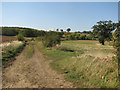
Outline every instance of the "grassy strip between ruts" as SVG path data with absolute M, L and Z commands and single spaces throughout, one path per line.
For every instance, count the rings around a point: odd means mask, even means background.
M 26 54 L 26 58 L 31 58 L 34 53 L 34 47 L 32 42 L 30 42 L 28 46 L 28 48 Z
M 97 48 L 96 44 L 91 44 L 88 42 L 85 46 L 84 44 L 85 47 L 81 46 L 80 48 L 80 42 L 78 43 L 79 45 L 79 47 L 74 48 L 76 45 L 76 41 L 75 44 L 72 41 L 70 42 L 74 44 L 69 44 L 68 48 L 66 45 L 68 42 L 65 43 L 65 40 L 64 43 L 63 43 L 59 46 L 63 48 L 62 49 L 58 47 L 57 48 L 49 49 L 45 49 L 42 45 L 41 43 L 37 43 L 37 47 L 46 57 L 47 55 L 46 60 L 52 60 L 51 64 L 50 62 L 51 67 L 61 73 L 63 73 L 65 74 L 65 78 L 70 81 L 74 83 L 75 86 L 82 88 L 116 88 L 118 84 L 117 78 L 117 74 L 118 70 L 117 63 L 110 57 L 109 56 L 105 57 L 104 56 L 98 57 L 94 55 L 93 56 L 88 54 L 89 52 L 90 51 L 91 54 L 92 50 L 89 50 L 89 49 L 93 48 L 102 49 L 101 51 L 97 50 L 93 51 L 93 52 L 101 53 L 105 54 L 104 51 L 108 51 L 110 50 L 109 47 L 105 46 L 106 50 L 105 50 L 101 47 Z M 86 48 L 87 44 L 91 45 L 91 47 Z M 111 54 L 110 53 L 106 54 L 107 55 Z M 72 53 L 71 51 L 72 49 Z

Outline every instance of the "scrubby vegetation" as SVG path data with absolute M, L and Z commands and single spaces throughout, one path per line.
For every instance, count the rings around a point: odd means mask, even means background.
M 23 36 L 28 37 L 32 37 L 43 36 L 47 33 L 46 32 L 42 30 L 38 30 L 29 28 L 15 27 L 2 27 L 2 35 L 7 36 L 15 36 L 19 34 L 20 31 L 23 35 Z
M 61 45 L 58 46 L 48 50 L 48 49 L 42 47 L 40 43 L 37 43 L 37 46 L 42 53 L 46 55 L 47 55 L 46 60 L 53 60 L 50 64 L 52 68 L 59 72 L 60 73 L 64 73 L 65 75 L 66 80 L 68 80 L 74 83 L 75 86 L 82 88 L 84 87 L 85 88 L 116 88 L 118 84 L 117 75 L 118 70 L 117 63 L 112 60 L 112 56 L 114 56 L 113 51 L 115 50 L 108 44 L 104 46 L 98 46 L 98 43 L 100 42 L 94 41 L 62 41 Z
M 24 41 L 24 35 L 23 37 L 22 33 L 19 33 L 17 36 L 17 40 L 20 41 Z
M 92 27 L 93 31 L 74 32 L 70 32 L 71 30 L 69 27 L 66 31 L 66 32 L 62 29 L 58 29 L 55 31 L 47 31 L 37 30 L 28 28 L 24 28 L 10 27 L 12 28 L 7 27 L 3 27 L 3 34 L 1 35 L 12 36 L 17 36 L 18 41 L 24 41 L 26 36 L 27 38 L 31 36 L 31 39 L 29 39 L 28 49 L 26 54 L 27 58 L 31 58 L 34 53 L 34 46 L 36 46 L 39 50 L 41 52 L 45 55 L 46 60 L 52 60 L 50 64 L 52 68 L 58 71 L 58 73 L 62 73 L 66 75 L 65 76 L 66 80 L 73 82 L 76 87 L 84 88 L 114 88 L 118 87 L 118 64 L 117 66 L 118 62 L 120 68 L 120 23 L 114 24 L 116 23 L 112 23 L 112 21 L 100 21 L 96 23 L 98 24 Z M 14 59 L 15 56 L 22 51 L 25 45 L 25 42 L 21 43 L 23 44 L 17 46 L 17 47 L 11 45 L 7 47 L 6 46 L 2 52 L 3 56 L 2 60 L 4 64 L 9 61 Z M 114 55 L 114 52 L 116 52 L 116 55 Z M 120 72 L 119 75 L 120 77 Z
M 118 23 L 116 24 L 117 28 L 116 30 L 113 34 L 113 36 L 114 46 L 116 50 L 116 55 L 118 60 L 120 61 L 120 23 Z
M 45 36 L 42 40 L 43 45 L 46 47 L 52 47 L 58 45 L 56 44 L 60 44 L 60 40 L 61 41 L 59 36 L 55 34 L 49 35 L 51 34 L 49 34 Z
M 13 44 L 15 45 L 12 44 L 6 47 L 2 48 L 2 60 L 3 66 L 12 60 L 16 59 L 15 58 L 15 56 L 17 56 L 23 49 L 25 45 L 25 42 L 21 42 L 23 43 L 17 45 Z
M 63 37 L 67 39 L 65 40 L 96 40 L 95 36 L 91 33 L 90 34 L 86 33 L 65 33 Z

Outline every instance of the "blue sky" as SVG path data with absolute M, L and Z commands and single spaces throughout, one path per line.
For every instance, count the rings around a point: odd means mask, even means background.
M 120 2 L 119 0 L 118 7 L 118 19 L 120 22 Z
M 91 30 L 91 27 L 96 24 L 96 22 L 100 21 L 101 20 L 111 20 L 114 22 L 118 22 L 118 3 L 116 2 L 77 2 L 3 2 L 2 5 L 2 25 L 5 26 L 17 26 L 28 27 L 37 29 L 42 30 L 56 30 L 57 28 L 66 30 L 67 28 L 71 28 L 73 32 L 74 31 L 78 31 Z

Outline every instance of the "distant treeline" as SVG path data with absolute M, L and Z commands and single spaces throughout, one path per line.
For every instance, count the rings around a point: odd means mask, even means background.
M 91 31 L 76 32 L 67 32 L 59 31 L 61 32 L 57 31 L 46 31 L 33 29 L 29 28 L 15 27 L 2 27 L 2 35 L 7 36 L 15 36 L 19 34 L 20 33 L 22 33 L 24 37 L 38 37 L 48 35 L 48 34 L 52 36 L 54 32 L 54 34 L 56 34 L 61 38 L 66 38 L 63 40 L 92 40 L 96 38 L 93 36 Z
M 20 31 L 25 37 L 32 37 L 43 36 L 47 33 L 46 32 L 41 30 L 37 30 L 29 28 L 15 27 L 2 27 L 2 35 L 7 36 L 15 36 L 19 34 Z

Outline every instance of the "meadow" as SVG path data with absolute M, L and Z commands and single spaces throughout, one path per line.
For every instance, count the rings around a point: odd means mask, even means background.
M 3 80 L 4 84 L 3 86 L 5 87 L 9 87 L 13 88 L 14 87 L 19 88 L 17 87 L 27 88 L 25 87 L 31 88 L 35 87 L 36 88 L 40 87 L 53 88 L 75 88 L 73 87 L 82 88 L 118 88 L 118 61 L 117 56 L 118 58 L 119 54 L 115 54 L 116 50 L 115 48 L 115 44 L 119 46 L 118 42 L 113 33 L 113 36 L 110 36 L 110 40 L 107 39 L 109 38 L 98 37 L 94 36 L 92 32 L 88 33 L 84 36 L 84 32 L 80 33 L 61 32 L 51 31 L 46 32 L 44 31 L 39 31 L 31 29 L 26 29 L 19 33 L 14 30 L 14 35 L 8 37 L 4 36 L 3 41 L 4 43 L 1 44 L 2 50 L 2 63 L 4 67 L 7 67 L 4 71 L 4 76 Z M 23 85 L 20 84 L 22 80 L 20 79 L 24 79 Z M 17 42 L 21 42 L 21 44 L 17 44 Z M 10 62 L 11 67 L 9 67 L 8 68 L 9 64 Z M 107 42 L 103 43 L 104 39 Z M 9 34 L 7 33 L 3 33 L 7 35 Z M 11 75 L 7 74 L 11 72 Z M 15 80 L 15 82 L 12 81 Z M 117 41 L 116 43 L 114 42 Z
M 70 40 L 68 41 L 62 41 L 61 44 L 51 48 L 47 48 L 43 47 L 41 42 L 36 42 L 36 45 L 40 52 L 41 52 L 46 56 L 46 60 L 50 60 L 51 61 L 50 66 L 61 74 L 64 74 L 66 80 L 73 82 L 75 87 L 84 88 L 113 88 L 117 87 L 118 83 L 117 78 L 118 69 L 118 65 L 116 60 L 114 60 L 114 49 L 107 41 L 105 45 L 101 45 L 98 41 L 84 40 Z

